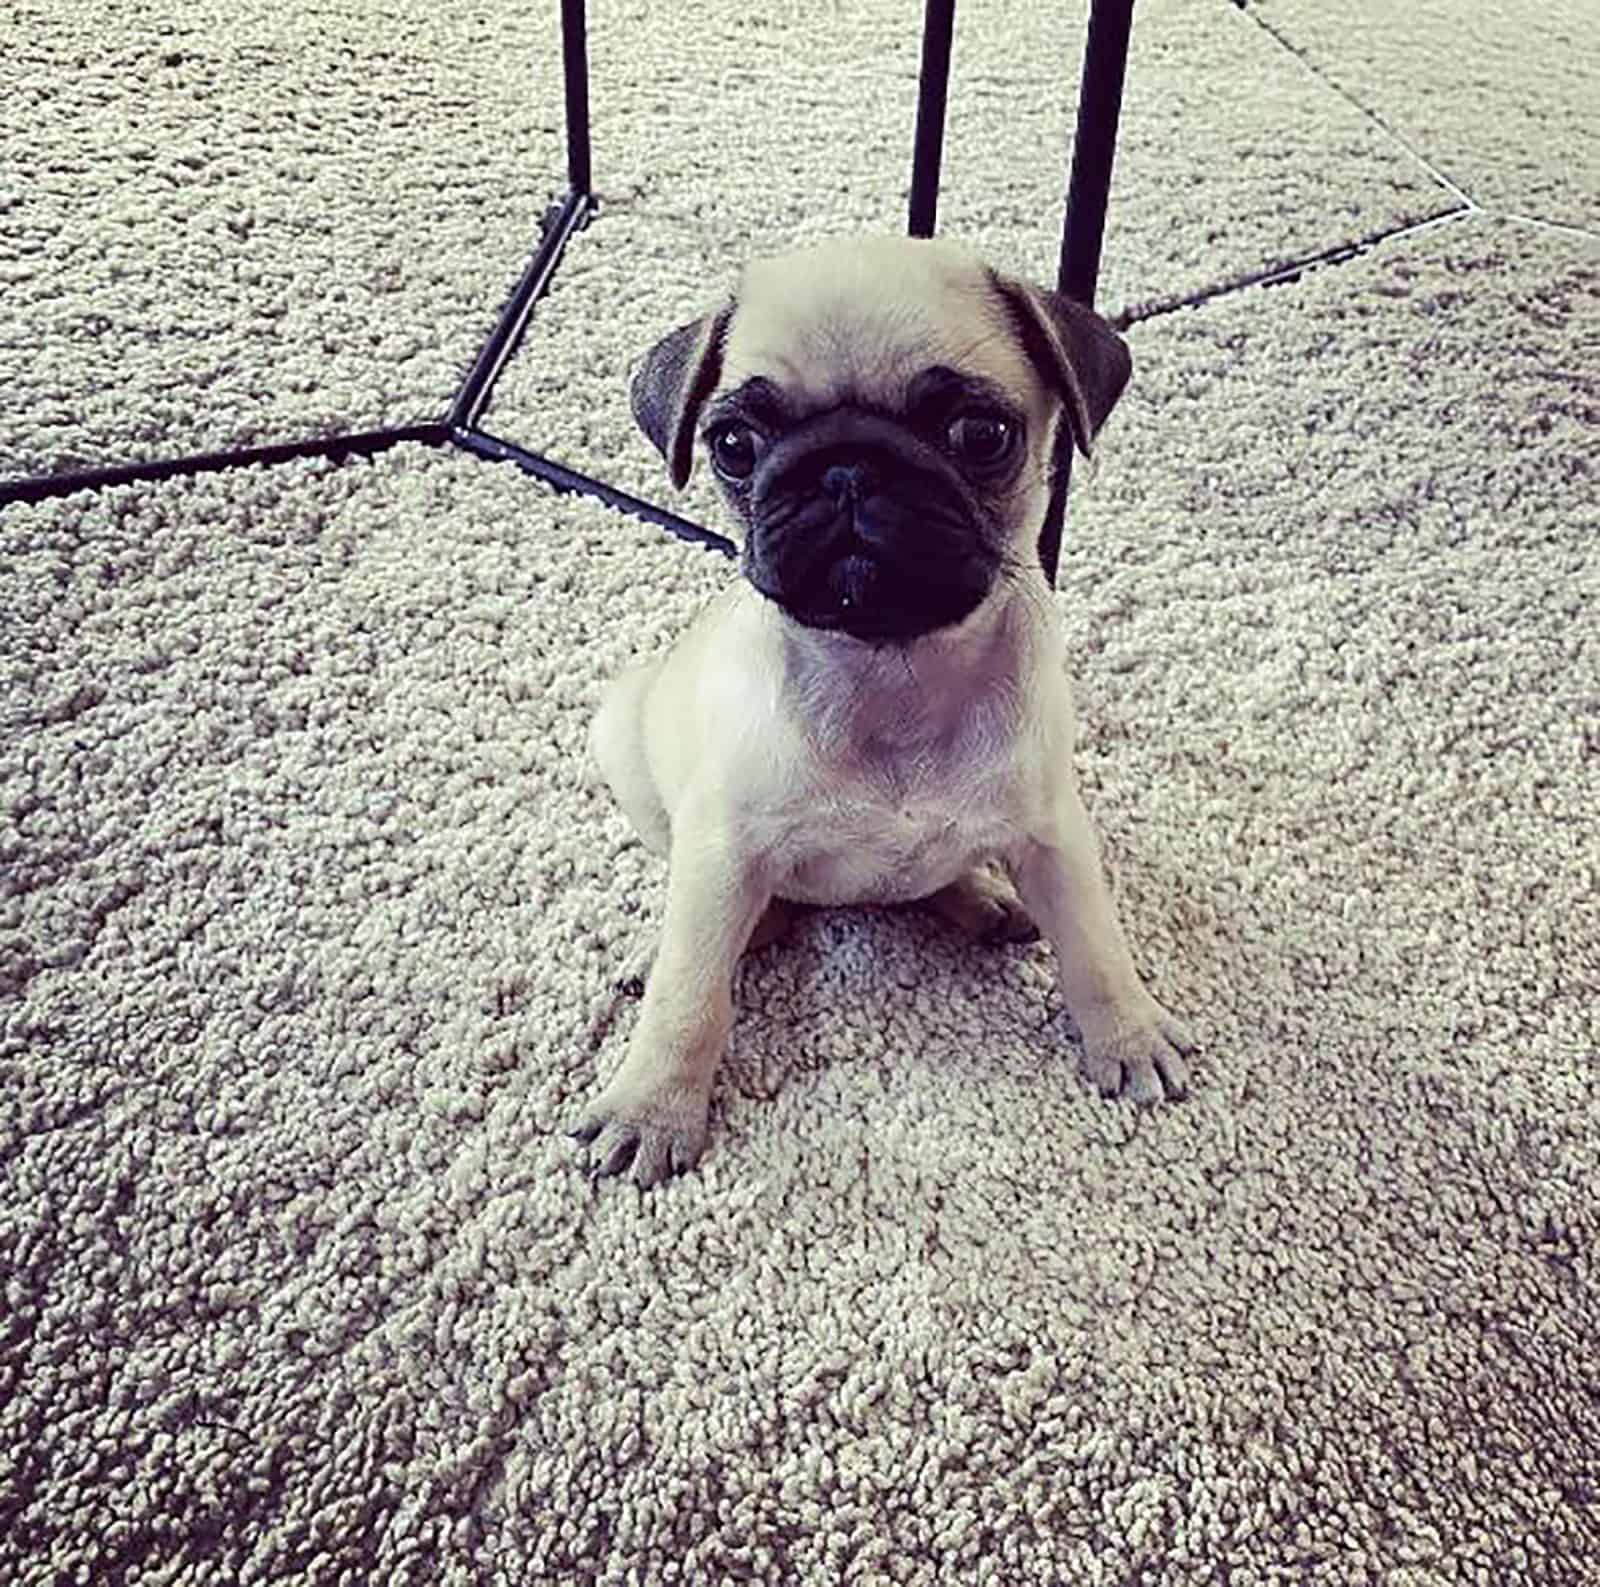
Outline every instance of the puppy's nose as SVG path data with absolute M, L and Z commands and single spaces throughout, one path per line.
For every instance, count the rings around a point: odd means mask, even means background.
M 870 478 L 870 468 L 863 460 L 847 463 L 835 463 L 828 466 L 822 475 L 822 489 L 840 505 L 847 501 L 858 500 L 867 488 Z

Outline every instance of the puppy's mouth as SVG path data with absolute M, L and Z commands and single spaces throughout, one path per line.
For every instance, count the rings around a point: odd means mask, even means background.
M 893 640 L 904 623 L 895 613 L 896 603 L 884 597 L 885 572 L 878 561 L 863 549 L 847 553 L 819 570 L 799 587 L 774 587 L 771 569 L 747 551 L 745 574 L 756 588 L 802 625 L 816 629 L 841 631 L 863 639 Z
M 753 501 L 752 530 L 745 547 L 744 572 L 752 584 L 800 624 L 879 644 L 902 643 L 961 622 L 984 601 L 1002 562 L 973 505 L 940 473 L 900 456 L 851 448 L 832 448 L 803 455 L 758 481 Z
M 775 583 L 770 569 L 746 547 L 745 574 L 756 589 L 804 626 L 818 630 L 842 632 L 862 641 L 887 644 L 903 643 L 961 621 L 983 601 L 991 579 L 980 569 L 959 582 L 916 580 L 896 571 L 862 545 L 821 564 L 810 578 Z

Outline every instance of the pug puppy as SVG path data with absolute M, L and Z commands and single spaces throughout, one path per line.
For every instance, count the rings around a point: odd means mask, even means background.
M 626 673 L 609 688 L 591 729 L 592 759 L 643 842 L 669 862 L 665 918 L 624 1062 L 575 1130 L 595 1172 L 650 1186 L 695 1164 L 705 1145 L 712 1082 L 733 1020 L 732 979 L 741 953 L 778 932 L 791 906 L 930 902 L 971 931 L 1015 934 L 1031 915 L 1053 945 L 1064 1002 L 1082 1040 L 1082 1068 L 1100 1091 L 1146 1103 L 1184 1092 L 1191 1037 L 1142 984 L 1121 930 L 1073 770 L 1075 726 L 1058 615 L 1037 552 L 1059 425 L 1085 455 L 1131 374 L 1130 352 L 1104 319 L 1063 296 L 1002 275 L 947 240 L 843 239 L 748 265 L 731 302 L 667 335 L 646 357 L 632 384 L 633 414 L 682 489 L 700 445 L 741 533 L 743 578 L 714 600 L 666 657 Z

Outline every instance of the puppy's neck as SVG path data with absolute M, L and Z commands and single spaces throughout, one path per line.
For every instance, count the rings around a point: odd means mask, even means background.
M 835 752 L 891 752 L 945 741 L 960 733 L 983 704 L 1014 705 L 1026 692 L 1028 675 L 1039 665 L 1053 613 L 1041 578 L 1037 589 L 1026 579 L 1005 581 L 964 622 L 901 645 L 876 645 L 838 633 L 807 628 L 769 606 L 779 630 L 784 699 L 798 712 L 816 743 Z

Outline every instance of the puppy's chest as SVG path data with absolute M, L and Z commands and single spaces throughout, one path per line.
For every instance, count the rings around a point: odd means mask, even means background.
M 976 764 L 968 753 L 883 751 L 868 745 L 865 753 L 830 767 L 829 774 L 791 803 L 776 854 L 779 894 L 797 901 L 820 904 L 897 903 L 924 897 L 949 883 L 980 858 L 1005 847 L 1015 834 L 1017 821 L 1014 781 L 1003 758 Z

